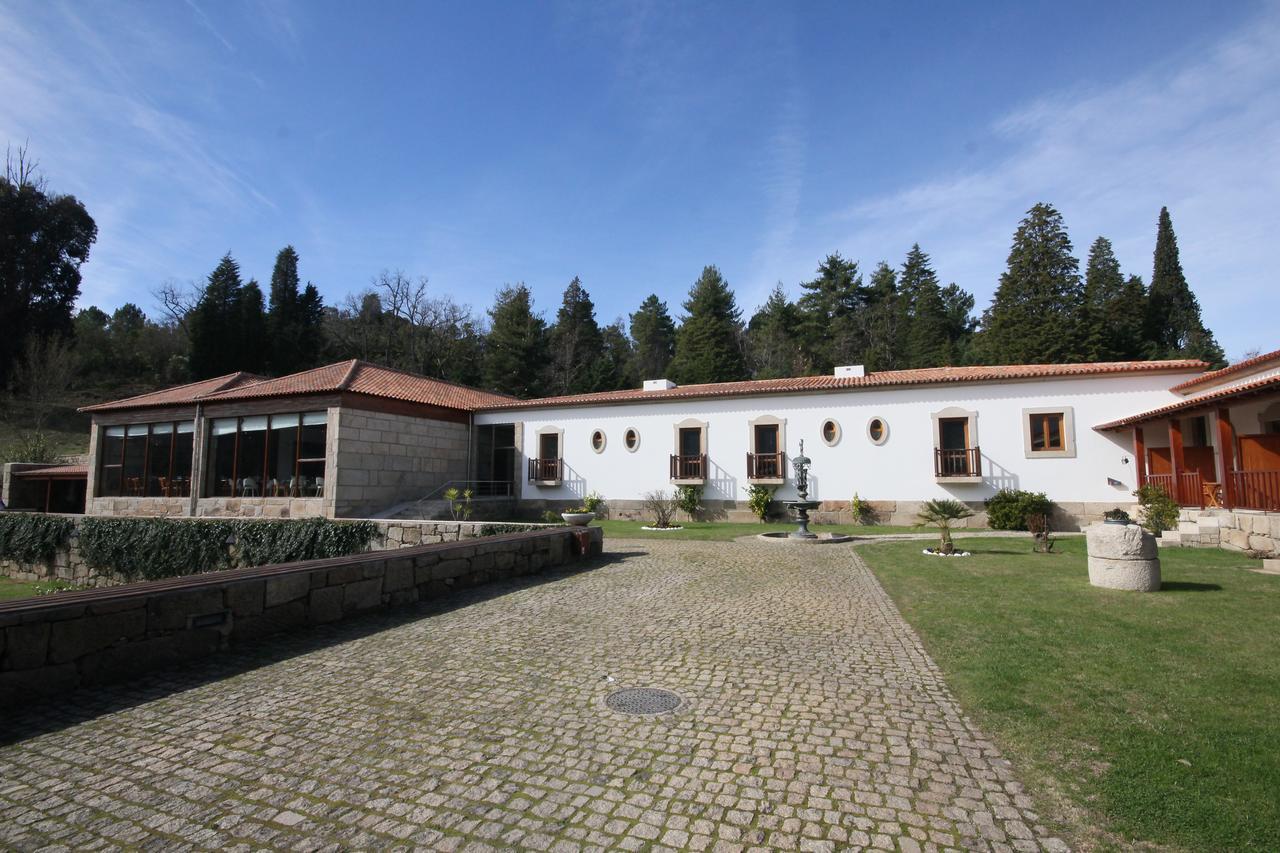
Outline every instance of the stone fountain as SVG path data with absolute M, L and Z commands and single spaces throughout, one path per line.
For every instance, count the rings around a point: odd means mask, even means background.
M 811 461 L 804 453 L 803 440 L 801 440 L 799 453 L 792 461 L 798 500 L 784 501 L 783 504 L 793 513 L 797 523 L 797 529 L 789 533 L 775 532 L 760 534 L 759 538 L 769 541 L 797 544 L 831 544 L 852 541 L 853 537 L 844 534 L 830 533 L 815 534 L 809 530 L 809 511 L 820 506 L 820 502 L 808 500 L 808 473 Z

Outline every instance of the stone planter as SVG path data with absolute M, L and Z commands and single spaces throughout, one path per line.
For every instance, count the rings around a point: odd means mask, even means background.
M 1122 525 L 1105 523 L 1093 525 L 1086 529 L 1089 579 L 1092 585 L 1106 588 L 1137 591 L 1157 591 L 1161 587 L 1160 565 L 1157 553 L 1155 537 L 1136 524 Z
M 595 514 L 588 512 L 562 512 L 561 517 L 566 523 L 572 526 L 587 526 L 591 521 L 595 519 Z

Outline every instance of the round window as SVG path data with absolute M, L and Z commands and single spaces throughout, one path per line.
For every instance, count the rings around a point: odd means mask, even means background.
M 601 430 L 596 430 L 592 433 L 591 440 L 592 449 L 597 453 L 601 453 L 605 448 L 607 441 L 605 433 Z
M 837 421 L 829 419 L 823 422 L 821 429 L 822 440 L 829 446 L 837 444 L 840 440 L 841 430 Z
M 878 445 L 884 444 L 888 437 L 889 431 L 887 423 L 883 418 L 875 417 L 868 422 L 867 429 L 867 433 L 869 438 L 873 444 Z
M 633 452 L 638 448 L 639 442 L 639 436 L 638 431 L 634 428 L 628 428 L 624 435 L 624 445 L 628 451 Z

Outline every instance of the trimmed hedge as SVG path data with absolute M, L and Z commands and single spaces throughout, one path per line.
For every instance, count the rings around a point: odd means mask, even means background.
M 343 556 L 365 550 L 377 534 L 377 526 L 370 521 L 337 522 L 321 518 L 294 520 L 251 521 L 238 519 L 89 518 L 82 521 L 78 546 L 87 565 L 100 571 L 113 571 L 130 580 L 140 578 L 149 580 L 222 570 L 238 566 L 250 566 Z
M 67 546 L 74 527 L 73 519 L 39 513 L 6 512 L 0 514 L 0 559 L 10 559 L 26 563 L 33 563 L 51 560 L 58 549 Z
M 990 528 L 1000 530 L 1028 530 L 1026 518 L 1032 515 L 1050 515 L 1054 503 L 1044 494 L 1012 489 L 1002 489 L 985 502 Z

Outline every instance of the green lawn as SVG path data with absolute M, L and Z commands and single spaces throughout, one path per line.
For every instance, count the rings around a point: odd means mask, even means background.
M 1163 591 L 1147 594 L 1096 589 L 1088 585 L 1084 539 L 1060 540 L 1053 555 L 1032 555 L 1028 540 L 956 538 L 959 546 L 975 552 L 972 558 L 942 560 L 921 555 L 919 544 L 878 544 L 861 551 L 943 671 L 962 704 L 1015 761 L 1027 782 L 1047 791 L 1061 813 L 1073 812 L 1081 846 L 1124 847 L 1132 839 L 1195 850 L 1280 850 L 1280 578 L 1246 571 L 1261 564 L 1225 551 L 1190 549 L 1161 550 Z
M 791 531 L 796 529 L 795 523 L 764 523 L 696 522 L 680 521 L 674 522 L 683 526 L 683 530 L 664 532 L 642 530 L 647 521 L 601 520 L 592 523 L 604 529 L 606 540 L 615 538 L 702 540 L 725 541 L 748 535 L 777 531 Z M 895 526 L 821 525 L 811 524 L 810 528 L 814 533 L 832 532 L 856 535 L 867 535 L 879 533 L 924 532 L 918 528 Z
M 37 584 L 33 582 L 22 582 L 0 576 L 0 601 L 31 597 L 37 594 L 36 588 Z

